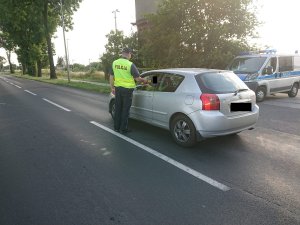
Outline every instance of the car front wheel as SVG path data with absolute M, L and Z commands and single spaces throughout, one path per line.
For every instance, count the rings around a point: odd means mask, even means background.
M 110 103 L 110 107 L 109 111 L 113 119 L 115 118 L 115 100 L 112 100 Z
M 296 83 L 294 83 L 291 89 L 288 93 L 288 96 L 291 97 L 296 97 L 298 93 L 299 85 Z
M 266 88 L 264 87 L 258 87 L 256 91 L 256 100 L 257 102 L 261 102 L 265 99 L 266 93 Z
M 187 116 L 183 115 L 177 115 L 171 122 L 170 129 L 173 138 L 176 143 L 184 147 L 191 147 L 196 144 L 196 131 L 195 127 L 193 123 Z

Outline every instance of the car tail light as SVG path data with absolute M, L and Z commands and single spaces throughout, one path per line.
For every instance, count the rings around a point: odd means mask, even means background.
M 200 98 L 202 102 L 202 110 L 220 110 L 220 101 L 217 95 L 215 94 L 201 94 Z

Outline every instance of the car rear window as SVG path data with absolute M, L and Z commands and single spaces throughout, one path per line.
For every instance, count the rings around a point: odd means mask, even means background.
M 204 73 L 196 75 L 195 77 L 198 84 L 200 88 L 203 93 L 209 93 L 213 94 L 230 93 L 237 91 L 235 90 L 244 89 L 248 89 L 247 85 L 235 74 L 232 72 L 207 72 L 209 73 Z

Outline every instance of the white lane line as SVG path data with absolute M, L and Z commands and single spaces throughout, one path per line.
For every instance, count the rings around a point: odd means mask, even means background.
M 60 108 L 66 111 L 70 112 L 71 110 L 68 109 L 53 102 L 47 99 L 43 98 L 43 100 L 47 102 Z
M 21 89 L 22 87 L 19 86 L 15 84 L 4 78 L 1 78 L 1 79 L 10 84 L 16 87 Z
M 98 123 L 94 121 L 90 121 L 90 123 L 106 131 L 111 133 L 128 142 L 140 148 L 157 157 L 167 162 L 189 174 L 213 186 L 225 192 L 226 191 L 230 190 L 231 188 L 223 184 L 218 182 L 207 176 L 189 167 L 182 164 L 182 163 L 178 162 L 173 159 L 158 152 L 153 149 L 138 142 L 119 133 L 114 131 L 113 130 Z
M 37 94 L 34 93 L 28 90 L 23 90 L 26 92 L 32 95 L 36 96 Z
M 14 86 L 21 89 L 22 87 L 19 86 L 15 84 L 13 84 Z

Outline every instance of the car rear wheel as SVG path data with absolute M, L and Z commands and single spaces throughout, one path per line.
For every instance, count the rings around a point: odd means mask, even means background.
M 187 116 L 183 115 L 177 115 L 171 122 L 170 128 L 172 136 L 175 142 L 180 145 L 184 147 L 191 147 L 196 144 L 196 131 L 195 127 L 193 123 Z
M 266 93 L 266 88 L 264 87 L 258 87 L 256 91 L 256 100 L 257 102 L 261 102 L 265 99 Z
M 294 83 L 291 89 L 288 93 L 288 96 L 291 97 L 296 97 L 298 93 L 299 86 L 298 83 Z

